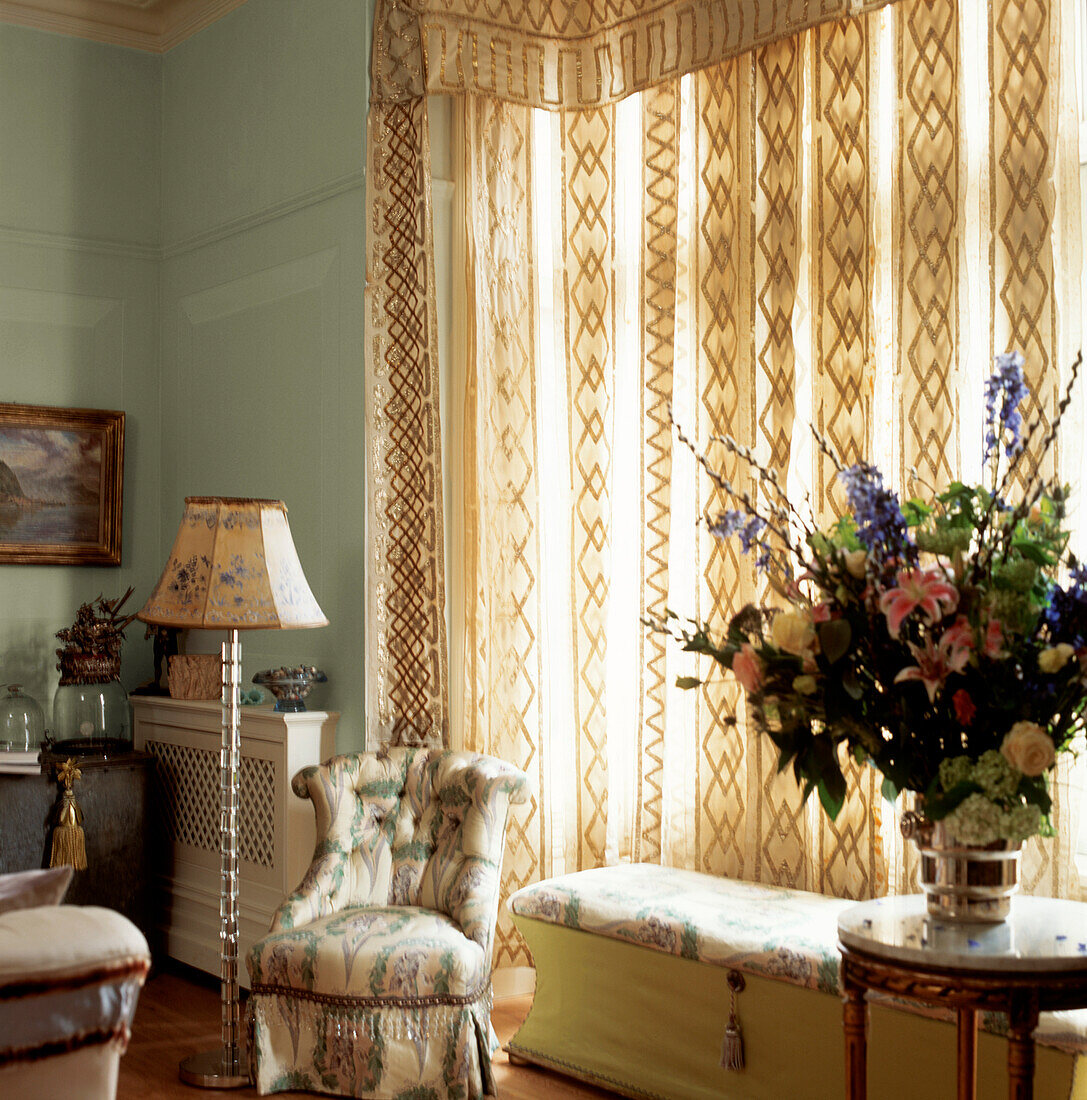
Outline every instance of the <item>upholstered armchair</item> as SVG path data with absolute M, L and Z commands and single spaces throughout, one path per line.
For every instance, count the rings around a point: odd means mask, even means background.
M 314 803 L 318 838 L 313 863 L 299 887 L 278 909 L 270 934 L 254 946 L 247 959 L 252 989 L 248 1004 L 254 1077 L 260 1094 L 293 1089 L 307 1089 L 365 1098 L 421 1096 L 462 1100 L 494 1095 L 490 1057 L 497 1045 L 490 1025 L 492 952 L 508 807 L 527 799 L 525 775 L 498 760 L 474 754 L 418 748 L 393 748 L 332 758 L 295 776 L 293 790 Z

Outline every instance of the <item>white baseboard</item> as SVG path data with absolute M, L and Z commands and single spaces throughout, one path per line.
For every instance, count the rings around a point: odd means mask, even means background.
M 535 985 L 535 968 L 526 966 L 500 968 L 494 971 L 492 977 L 493 994 L 496 1000 L 504 998 L 528 995 L 534 993 Z

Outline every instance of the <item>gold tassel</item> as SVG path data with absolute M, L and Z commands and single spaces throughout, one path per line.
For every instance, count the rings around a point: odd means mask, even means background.
M 744 990 L 746 984 L 743 975 L 737 971 L 731 969 L 726 977 L 730 992 L 730 1012 L 722 1046 L 721 1065 L 726 1070 L 739 1071 L 744 1069 L 744 1056 L 742 1032 L 736 1010 L 736 995 Z
M 743 1038 L 738 1019 L 735 1012 L 731 1012 L 725 1032 L 722 1048 L 721 1064 L 724 1069 L 735 1071 L 742 1070 L 744 1066 Z
M 82 826 L 83 814 L 75 799 L 73 788 L 74 782 L 82 777 L 74 759 L 70 758 L 57 769 L 57 778 L 64 786 L 61 796 L 61 803 L 53 833 L 50 866 L 69 865 L 78 870 L 87 869 L 85 835 Z

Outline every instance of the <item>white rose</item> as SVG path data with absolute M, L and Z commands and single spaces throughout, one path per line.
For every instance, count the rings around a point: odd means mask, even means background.
M 1024 775 L 1034 777 L 1039 776 L 1055 762 L 1055 746 L 1048 734 L 1036 723 L 1028 721 L 1021 721 L 1014 724 L 1003 740 L 1000 751 L 1009 764 Z
M 844 561 L 847 572 L 855 578 L 862 579 L 866 574 L 867 551 L 863 549 L 858 549 L 844 554 Z
M 1073 646 L 1067 643 L 1059 643 L 1058 645 L 1046 648 L 1039 653 L 1038 660 L 1038 667 L 1043 673 L 1050 674 L 1058 672 L 1071 658 L 1075 651 Z
M 774 617 L 771 629 L 771 639 L 777 648 L 797 656 L 804 656 L 815 644 L 815 630 L 809 616 L 795 612 L 782 612 Z

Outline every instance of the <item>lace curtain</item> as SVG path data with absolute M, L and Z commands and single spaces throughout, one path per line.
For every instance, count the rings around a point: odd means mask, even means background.
M 508 890 L 551 874 L 623 859 L 657 861 L 857 898 L 906 885 L 910 869 L 872 773 L 855 767 L 849 800 L 834 824 L 800 801 L 792 779 L 776 777 L 772 746 L 725 723 L 742 703 L 733 681 L 717 675 L 695 693 L 674 688 L 675 676 L 696 671 L 638 621 L 665 608 L 719 620 L 760 593 L 749 561 L 696 528 L 709 488 L 672 433 L 667 406 L 694 439 L 728 432 L 751 447 L 825 518 L 839 505 L 826 465 L 810 446 L 809 421 L 831 438 L 846 462 L 869 455 L 902 487 L 912 466 L 929 483 L 976 471 L 981 451 L 980 388 L 996 350 L 1020 347 L 1044 416 L 1078 341 L 1079 239 L 1070 3 L 902 1 L 884 11 L 813 25 L 764 45 L 691 54 L 663 80 L 625 43 L 672 41 L 615 32 L 620 66 L 578 69 L 596 100 L 542 113 L 566 81 L 523 45 L 486 50 L 459 25 L 406 19 L 398 55 L 376 35 L 375 73 L 411 74 L 415 96 L 371 108 L 370 385 L 374 482 L 371 628 L 378 636 L 377 734 L 436 740 L 446 727 L 438 438 L 423 90 L 447 87 L 462 93 L 466 233 L 464 354 L 454 354 L 450 401 L 463 408 L 463 436 L 453 440 L 453 515 L 463 513 L 464 540 L 452 553 L 452 630 L 466 639 L 453 710 L 455 741 L 523 766 L 535 796 L 512 820 L 505 872 Z M 1072 893 L 1076 798 L 1060 792 L 1056 839 L 1030 846 L 1023 873 L 1031 890 Z M 527 953 L 503 916 L 497 961 L 527 964 Z M 410 720 L 405 685 L 417 691 L 422 721 Z M 411 70 L 404 41 L 414 32 L 419 68 Z M 415 196 L 409 219 L 392 216 Z

